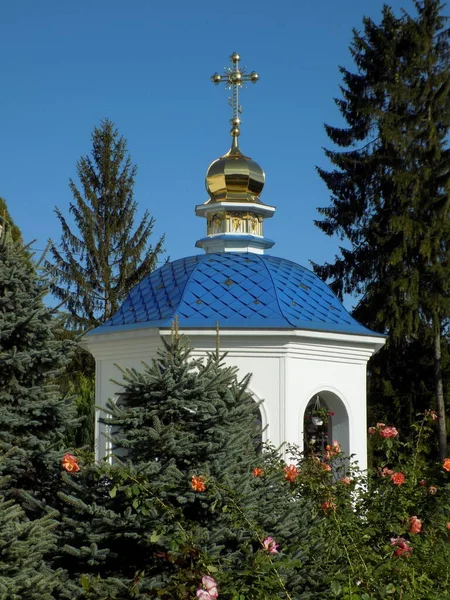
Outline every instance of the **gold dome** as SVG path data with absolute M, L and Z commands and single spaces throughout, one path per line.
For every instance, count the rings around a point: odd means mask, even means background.
M 264 186 L 265 180 L 265 176 L 264 172 L 259 165 L 248 157 L 244 156 L 237 145 L 233 144 L 233 146 L 228 153 L 211 163 L 208 169 L 205 183 L 210 199 L 207 203 L 216 202 L 238 202 L 261 203 L 259 196 Z

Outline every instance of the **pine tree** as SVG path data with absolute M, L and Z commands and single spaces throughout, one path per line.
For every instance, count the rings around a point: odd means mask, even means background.
M 366 17 L 362 34 L 355 31 L 350 51 L 357 67 L 357 73 L 341 68 L 344 84 L 341 88 L 343 98 L 335 100 L 347 124 L 345 128 L 326 126 L 328 137 L 343 151 L 327 150 L 326 154 L 335 168 L 331 171 L 317 169 L 332 193 L 330 206 L 318 210 L 325 218 L 316 224 L 328 235 L 337 234 L 348 241 L 350 248 L 343 247 L 333 263 L 315 267 L 316 272 L 325 279 L 331 279 L 333 288 L 338 294 L 349 293 L 362 295 L 354 315 L 368 326 L 389 333 L 392 353 L 396 344 L 408 344 L 421 336 L 422 343 L 433 350 L 435 399 L 439 420 L 439 446 L 441 457 L 445 456 L 447 447 L 445 405 L 443 388 L 440 344 L 449 318 L 449 242 L 450 238 L 449 199 L 450 177 L 448 139 L 450 128 L 450 54 L 449 35 L 439 2 L 435 0 L 415 1 L 417 17 L 404 13 L 397 18 L 388 6 L 384 7 L 380 26 Z
M 59 469 L 67 428 L 73 424 L 73 410 L 70 399 L 62 398 L 54 381 L 70 358 L 72 342 L 59 342 L 54 335 L 60 325 L 49 308 L 44 305 L 43 299 L 47 291 L 45 281 L 39 277 L 27 251 L 20 240 L 14 242 L 5 227 L 0 238 L 0 451 L 3 455 L 0 471 L 0 476 L 8 476 L 9 495 L 23 502 L 27 497 L 30 503 L 33 499 L 43 508 L 54 499 L 60 478 Z
M 66 504 L 64 522 L 67 543 L 60 564 L 72 573 L 73 581 L 84 580 L 87 598 L 161 598 L 171 600 L 194 597 L 202 575 L 216 564 L 224 578 L 228 578 L 227 590 L 220 594 L 224 599 L 235 597 L 240 586 L 247 589 L 249 598 L 279 597 L 280 580 L 268 576 L 271 566 L 261 548 L 261 540 L 270 534 L 282 545 L 288 558 L 280 566 L 280 576 L 287 588 L 306 593 L 312 589 L 327 588 L 332 573 L 321 571 L 321 551 L 326 541 L 326 529 L 318 529 L 318 519 L 309 502 L 289 495 L 279 454 L 269 450 L 263 455 L 255 442 L 256 406 L 247 389 L 248 378 L 238 380 L 236 368 L 225 367 L 216 353 L 204 361 L 192 359 L 186 341 L 175 337 L 159 357 L 141 373 L 134 370 L 124 370 L 123 390 L 118 404 L 110 403 L 106 422 L 110 425 L 113 450 L 123 463 L 111 466 L 104 464 L 83 468 L 80 473 L 63 475 L 68 489 L 59 495 Z M 251 474 L 256 465 L 266 471 L 264 482 Z
M 91 156 L 82 157 L 76 164 L 80 187 L 72 179 L 69 184 L 74 200 L 70 205 L 69 211 L 74 220 L 76 230 L 72 230 L 60 209 L 55 208 L 62 227 L 62 236 L 59 246 L 51 245 L 51 251 L 54 263 L 46 263 L 55 280 L 51 290 L 56 297 L 67 301 L 67 308 L 77 329 L 96 326 L 110 317 L 119 307 L 132 287 L 154 269 L 163 250 L 164 235 L 154 246 L 148 243 L 155 223 L 147 210 L 138 225 L 134 227 L 137 205 L 133 197 L 133 191 L 137 167 L 133 165 L 127 151 L 127 143 L 110 120 L 106 119 L 93 131 Z

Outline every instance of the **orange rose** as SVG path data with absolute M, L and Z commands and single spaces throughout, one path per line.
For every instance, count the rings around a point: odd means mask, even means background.
M 433 421 L 438 420 L 438 416 L 435 410 L 425 410 L 424 416 L 426 417 L 430 417 Z
M 347 476 L 346 476 L 339 479 L 340 482 L 346 485 L 350 485 L 351 481 L 351 479 Z
M 332 445 L 326 445 L 325 450 L 325 459 L 329 459 L 341 453 L 341 447 L 339 443 L 340 442 L 335 441 L 334 440 Z
M 450 458 L 445 458 L 443 462 L 443 469 L 447 471 L 448 472 L 450 472 Z
M 412 516 L 409 520 L 409 531 L 413 534 L 419 534 L 422 528 L 422 523 L 420 519 L 416 516 Z
M 68 472 L 71 473 L 75 473 L 81 470 L 80 469 L 76 457 L 68 453 L 67 453 L 63 456 L 62 461 L 62 468 Z
M 285 479 L 290 482 L 294 482 L 298 476 L 298 470 L 294 464 L 290 464 L 289 466 L 284 467 Z
M 337 509 L 336 508 L 335 502 L 326 500 L 322 503 L 321 507 L 325 514 L 328 514 L 329 511 Z
M 405 481 L 405 475 L 402 473 L 398 472 L 394 472 L 391 476 L 391 479 L 395 485 L 402 485 Z
M 322 462 L 320 463 L 322 468 L 326 471 L 331 471 L 331 466 L 329 464 Z
M 206 490 L 205 481 L 203 477 L 193 475 L 191 481 L 191 486 L 194 491 L 199 492 L 203 492 Z
M 253 470 L 253 476 L 256 477 L 261 477 L 264 473 L 264 472 L 261 468 L 257 467 L 256 466 Z

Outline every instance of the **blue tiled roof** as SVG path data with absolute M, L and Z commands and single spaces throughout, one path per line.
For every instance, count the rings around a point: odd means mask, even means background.
M 263 329 L 301 329 L 372 335 L 378 335 L 362 326 L 352 318 L 328 286 L 308 269 L 288 260 L 267 255 L 228 252 L 197 255 L 180 259 L 166 264 L 143 279 L 131 292 L 116 314 L 89 335 L 120 330 L 153 327 L 169 327 L 177 314 L 180 328 L 214 328 L 218 322 L 220 328 Z

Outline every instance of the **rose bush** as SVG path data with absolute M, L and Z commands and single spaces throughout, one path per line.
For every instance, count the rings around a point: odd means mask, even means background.
M 355 600 L 391 598 L 425 600 L 449 598 L 450 563 L 450 458 L 438 464 L 424 466 L 418 455 L 426 437 L 434 434 L 433 414 L 425 414 L 415 427 L 416 435 L 414 441 L 403 442 L 395 427 L 378 424 L 371 435 L 376 441 L 378 452 L 384 451 L 385 460 L 379 468 L 363 473 L 343 454 L 337 442 L 325 449 L 323 456 L 304 456 L 294 447 L 288 448 L 289 460 L 283 463 L 270 448 L 249 471 L 244 492 L 211 475 L 207 478 L 197 474 L 185 481 L 185 486 L 201 497 L 202 510 L 219 511 L 228 516 L 241 544 L 241 565 L 227 563 L 227 548 L 205 553 L 201 535 L 194 517 L 187 521 L 180 512 L 152 496 L 150 482 L 129 473 L 125 467 L 115 469 L 115 483 L 110 472 L 112 490 L 120 489 L 128 479 L 133 485 L 134 511 L 157 510 L 161 526 L 155 537 L 155 561 L 163 559 L 171 564 L 171 579 L 158 597 L 178 599 L 268 600 L 273 598 L 300 599 L 305 598 Z M 296 530 L 298 519 L 311 519 L 307 551 L 303 540 L 287 532 Z M 264 515 L 245 500 L 252 487 L 260 498 L 267 494 Z M 93 599 L 103 597 L 99 578 L 94 580 L 91 573 L 87 588 Z M 279 506 L 288 506 L 292 520 L 287 529 L 280 528 L 279 518 L 288 519 Z M 140 598 L 136 578 L 123 598 Z M 300 545 L 303 553 L 300 561 L 298 552 Z M 80 475 L 73 468 L 71 477 Z M 312 507 L 310 514 L 304 510 L 306 506 Z M 385 435 L 386 430 L 398 433 Z M 293 576 L 301 572 L 300 580 Z

